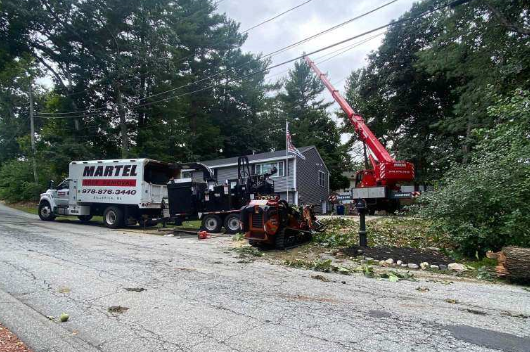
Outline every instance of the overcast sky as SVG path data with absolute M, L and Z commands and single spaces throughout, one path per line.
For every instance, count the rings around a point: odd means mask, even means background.
M 267 54 L 320 32 L 378 7 L 392 0 L 311 0 L 310 2 L 274 20 L 248 32 L 248 38 L 243 47 L 245 51 Z M 280 54 L 272 57 L 273 64 L 282 62 L 340 41 L 380 26 L 400 17 L 404 13 L 410 9 L 415 0 L 399 0 L 373 13 Z M 218 5 L 218 12 L 225 13 L 228 17 L 241 23 L 240 29 L 243 31 L 308 0 L 222 0 Z M 321 71 L 327 74 L 332 84 L 342 92 L 347 77 L 352 71 L 366 65 L 367 54 L 379 47 L 383 36 L 379 36 L 371 40 L 327 61 L 319 64 L 317 58 L 342 47 L 348 47 L 364 38 L 360 38 L 315 55 L 311 57 L 317 64 Z M 274 81 L 286 75 L 286 70 L 293 67 L 293 63 L 272 70 L 268 77 Z M 328 101 L 333 101 L 331 96 L 326 90 L 322 97 Z M 350 137 L 344 133 L 341 139 L 344 144 Z M 338 105 L 334 104 L 330 108 L 331 112 L 339 109 Z M 352 155 L 356 156 L 361 155 L 355 146 Z
M 274 20 L 248 32 L 248 38 L 242 49 L 250 52 L 266 54 L 310 36 L 389 2 L 391 0 L 311 0 L 310 2 Z M 273 57 L 273 63 L 278 63 L 298 56 L 305 52 L 310 52 L 385 24 L 398 17 L 411 8 L 415 0 L 400 0 L 371 14 L 278 55 Z M 240 29 L 245 30 L 307 0 L 222 0 L 218 6 L 218 12 L 225 13 L 228 17 L 241 23 Z M 336 87 L 342 90 L 346 78 L 352 70 L 359 68 L 366 64 L 367 55 L 381 44 L 381 35 L 349 51 L 317 66 L 328 75 L 332 83 L 338 82 Z M 290 64 L 272 70 L 269 75 L 270 79 L 275 80 L 287 74 L 283 72 L 294 65 Z M 318 63 L 317 58 L 338 48 L 316 54 L 311 58 Z M 362 39 L 358 39 L 342 45 L 343 48 Z

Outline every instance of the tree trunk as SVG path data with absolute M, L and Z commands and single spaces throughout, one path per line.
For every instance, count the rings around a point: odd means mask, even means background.
M 470 146 L 471 139 L 472 125 L 470 119 L 468 119 L 466 129 L 466 134 L 464 144 L 462 147 L 463 155 L 462 164 L 467 164 L 469 159 L 469 155 L 471 147 Z
M 125 111 L 123 105 L 123 103 L 120 84 L 118 84 L 116 91 L 118 107 L 118 111 L 120 120 L 120 125 L 121 137 L 122 145 L 121 143 L 122 158 L 127 158 L 129 146 L 128 139 L 126 122 Z
M 497 275 L 515 281 L 530 281 L 530 248 L 514 247 L 504 247 L 501 252 L 495 253 L 489 253 L 488 257 L 497 259 L 498 265 L 496 268 Z

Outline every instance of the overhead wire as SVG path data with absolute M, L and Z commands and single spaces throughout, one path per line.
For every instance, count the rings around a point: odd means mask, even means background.
M 309 37 L 288 45 L 288 46 L 278 49 L 261 57 L 261 61 L 265 58 L 272 57 L 292 48 L 300 45 L 321 35 L 328 33 L 333 30 L 337 29 L 347 24 L 364 17 L 389 5 L 399 0 L 393 0 L 384 4 L 339 24 L 317 33 Z M 139 101 L 144 101 L 151 98 L 170 93 L 183 88 L 189 87 L 222 75 L 226 74 L 226 72 L 218 72 L 218 73 L 202 78 L 198 80 L 181 85 L 168 90 L 150 95 L 149 97 L 143 98 Z M 99 108 L 95 109 L 91 109 L 59 113 L 53 115 L 63 115 L 78 114 L 82 113 L 91 114 L 98 111 L 105 110 L 107 108 Z M 246 66 L 250 61 L 233 67 L 230 69 L 232 70 Z M 147 106 L 151 104 L 139 104 L 139 106 Z M 46 114 L 45 112 L 40 114 Z
M 339 28 L 354 21 L 364 17 L 389 5 L 399 0 L 393 0 L 384 4 L 355 17 L 322 31 L 312 35 L 308 37 L 284 47 L 276 50 L 260 57 L 260 61 L 261 60 L 275 56 L 279 54 L 302 44 L 306 42 L 316 38 L 331 31 Z M 152 94 L 148 97 L 141 99 L 145 100 L 175 91 L 179 89 L 187 87 L 191 85 L 196 84 L 215 77 L 226 74 L 226 72 L 220 72 L 215 74 L 205 77 L 197 81 L 191 82 L 165 91 Z M 250 60 L 249 61 L 235 66 L 231 68 L 231 70 L 243 67 L 249 64 Z
M 411 21 L 449 6 L 452 2 L 426 10 L 415 16 L 402 19 L 390 22 L 359 34 L 310 52 L 268 67 L 246 75 L 229 80 L 229 82 L 235 81 L 237 79 L 242 79 L 257 74 L 269 71 L 274 68 L 296 61 L 303 58 L 332 48 L 359 38 L 389 27 L 395 25 Z M 218 86 L 220 84 L 215 84 L 198 89 L 194 91 L 181 94 L 169 97 L 155 101 L 137 105 L 136 107 L 142 107 L 166 101 L 180 97 L 196 93 Z
M 301 7 L 309 3 L 314 0 L 308 0 L 284 11 L 270 18 L 251 27 L 241 32 L 243 34 L 244 34 L 254 29 L 272 21 L 284 15 Z
M 232 82 L 236 80 L 242 79 L 261 73 L 269 71 L 274 68 L 279 67 L 292 62 L 303 58 L 332 48 L 359 38 L 376 32 L 383 29 L 403 23 L 409 22 L 437 11 L 450 6 L 455 1 L 453 1 L 424 11 L 415 16 L 399 19 L 377 27 L 359 34 L 318 49 L 306 54 L 303 54 L 299 56 L 265 68 L 251 73 L 228 80 L 228 83 Z M 136 105 L 131 108 L 143 107 L 174 99 L 180 97 L 197 93 L 218 86 L 219 82 L 193 91 L 180 94 L 154 101 Z M 221 75 L 219 74 L 215 74 L 194 82 L 192 84 L 198 83 L 207 79 Z M 166 93 L 182 88 L 191 85 L 190 83 L 162 93 Z M 85 111 L 80 111 L 78 112 L 69 112 L 72 113 L 82 113 Z M 90 109 L 85 112 L 90 113 Z M 363 15 L 355 17 L 358 18 Z

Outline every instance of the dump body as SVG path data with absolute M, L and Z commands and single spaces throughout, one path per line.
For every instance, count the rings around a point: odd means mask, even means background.
M 114 160 L 75 161 L 70 163 L 68 177 L 56 187 L 51 187 L 45 193 L 41 194 L 39 205 L 39 215 L 42 220 L 53 220 L 56 216 L 65 215 L 76 215 L 83 221 L 88 221 L 94 215 L 103 215 L 105 224 L 110 227 L 117 227 L 137 221 L 142 224 L 146 224 L 148 219 L 159 219 L 163 217 L 162 209 L 164 201 L 167 197 L 167 183 L 174 175 L 176 171 L 170 168 L 169 164 L 149 159 L 122 159 Z
M 69 178 L 72 182 L 70 188 L 76 195 L 72 200 L 77 204 L 94 203 L 108 203 L 128 205 L 136 205 L 140 208 L 159 208 L 163 199 L 167 197 L 167 182 L 172 176 L 168 164 L 148 159 L 132 159 L 128 160 L 77 161 L 71 162 L 69 166 Z

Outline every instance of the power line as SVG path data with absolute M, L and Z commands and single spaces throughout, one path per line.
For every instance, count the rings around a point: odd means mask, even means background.
M 331 27 L 327 29 L 310 36 L 299 41 L 291 44 L 285 47 L 272 52 L 264 56 L 265 57 L 273 56 L 309 41 L 346 25 L 384 8 L 385 7 L 391 5 L 399 0 L 393 0 L 388 2 L 369 11 L 348 20 Z
M 332 48 L 359 38 L 389 27 L 412 21 L 416 19 L 450 6 L 454 2 L 450 2 L 424 11 L 416 16 L 405 18 L 390 22 L 384 25 L 377 27 L 354 36 L 318 49 L 306 54 L 301 55 L 295 58 L 287 60 L 282 62 L 248 74 L 234 78 L 224 83 L 229 83 L 239 79 L 243 79 L 257 74 L 269 71 L 274 68 L 279 67 L 297 60 L 301 59 L 306 56 L 312 55 Z M 136 105 L 131 108 L 136 108 L 143 107 L 163 102 L 180 97 L 193 94 L 218 86 L 218 83 L 192 91 L 151 102 Z M 188 84 L 158 94 L 166 93 L 194 84 L 198 83 L 207 79 L 221 75 L 218 73 Z M 77 112 L 69 112 L 73 114 Z M 242 66 L 242 65 L 235 67 L 236 68 Z
M 329 32 L 339 28 L 354 21 L 364 17 L 389 5 L 399 0 L 393 0 L 369 11 L 348 20 L 318 33 L 282 48 L 276 50 L 261 57 L 261 59 L 272 57 L 292 48 L 293 48 L 318 37 Z M 148 97 L 141 99 L 146 100 L 158 96 L 169 93 L 188 86 L 202 82 L 221 75 L 225 74 L 227 72 L 221 72 L 205 77 L 197 81 L 192 82 L 164 91 L 153 94 Z M 250 61 L 231 68 L 233 70 L 247 65 Z
M 247 33 L 248 32 L 258 27 L 274 20 L 290 12 L 307 4 L 314 0 L 308 0 L 291 8 L 272 17 L 249 28 L 241 32 L 241 34 Z
M 250 76 L 269 71 L 274 68 L 296 61 L 305 57 L 311 55 L 324 51 L 359 38 L 376 32 L 383 29 L 396 25 L 412 21 L 425 16 L 429 14 L 450 6 L 454 2 L 450 2 L 424 11 L 417 15 L 412 17 L 404 18 L 394 21 L 392 21 L 384 25 L 377 27 L 354 36 L 332 44 L 313 51 L 309 53 L 301 55 L 295 58 L 290 59 L 258 71 L 229 80 L 228 83 L 232 82 L 239 79 L 243 79 Z M 188 92 L 155 101 L 137 105 L 136 107 L 142 107 L 166 101 L 180 97 L 200 92 L 217 86 L 220 84 L 215 84 L 190 92 Z
M 275 56 L 285 51 L 300 45 L 319 36 L 341 27 L 347 24 L 364 17 L 389 5 L 399 0 L 393 0 L 355 17 L 311 36 L 282 48 L 276 50 L 261 57 L 261 59 Z M 226 72 L 220 72 L 183 85 L 181 85 L 171 89 L 153 94 L 148 97 L 141 99 L 142 102 L 148 99 L 173 92 L 180 89 L 191 86 L 216 77 L 226 74 Z M 105 108 L 98 108 L 98 109 L 75 111 L 60 113 L 56 113 L 53 115 L 67 115 L 83 113 L 89 114 L 95 112 L 107 109 Z M 250 61 L 231 68 L 233 70 L 247 65 Z M 148 105 L 140 104 L 140 106 L 146 106 Z M 46 113 L 41 113 L 41 115 L 48 114 Z M 187 59 L 185 58 L 180 60 Z

